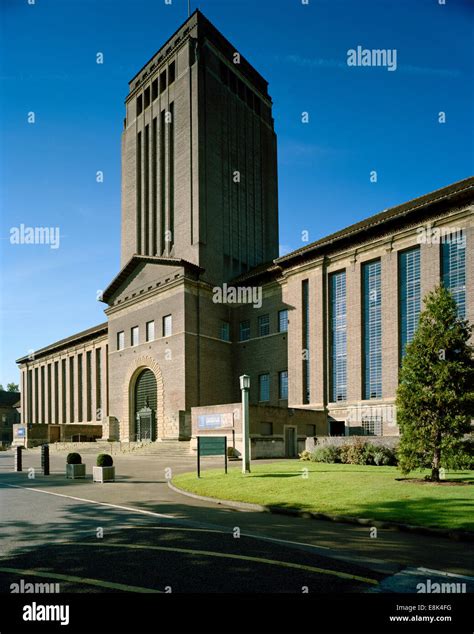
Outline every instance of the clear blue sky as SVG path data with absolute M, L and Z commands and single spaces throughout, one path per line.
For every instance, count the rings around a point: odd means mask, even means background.
M 473 40 L 474 4 L 471 0 L 446 0 L 446 6 L 435 0 L 311 0 L 307 7 L 297 0 L 193 0 L 192 9 L 199 7 L 270 83 L 279 146 L 280 242 L 285 252 L 302 246 L 301 232 L 307 230 L 312 241 L 381 210 L 473 174 Z M 15 358 L 105 320 L 102 304 L 96 301 L 97 292 L 105 287 L 119 270 L 120 226 L 120 139 L 128 81 L 187 17 L 187 0 L 113 0 L 39 0 L 31 7 L 26 0 L 1 0 L 1 140 L 0 159 L 1 249 L 1 352 L 0 383 L 19 380 Z M 60 226 L 61 248 L 10 244 L 10 228 L 20 226 Z M 347 50 L 358 47 L 397 49 L 397 69 L 347 67 Z M 95 183 L 96 170 L 104 171 L 104 184 Z M 301 124 L 301 112 L 309 111 L 310 123 Z M 369 182 L 370 170 L 378 171 L 378 183 Z M 96 52 L 104 53 L 104 65 L 96 65 Z M 36 112 L 36 123 L 27 123 L 27 112 Z M 438 112 L 446 112 L 446 124 L 438 124 Z

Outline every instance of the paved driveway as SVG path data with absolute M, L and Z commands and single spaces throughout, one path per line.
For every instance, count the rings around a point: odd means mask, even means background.
M 168 468 L 174 473 L 195 469 L 195 460 L 191 458 L 168 459 L 155 456 L 123 455 L 114 457 L 118 481 L 102 485 L 87 481 L 71 481 L 64 478 L 65 454 L 51 454 L 51 476 L 41 476 L 39 451 L 24 454 L 24 473 L 13 473 L 13 453 L 0 453 L 1 552 L 0 565 L 0 592 L 9 592 L 11 584 L 23 578 L 33 582 L 58 582 L 62 591 L 87 592 L 279 592 L 283 593 L 397 590 L 414 591 L 417 582 L 429 574 L 416 569 L 422 567 L 469 576 L 472 551 L 470 544 L 379 529 L 377 539 L 371 539 L 367 527 L 288 517 L 250 511 L 240 511 L 176 494 L 167 485 Z M 89 474 L 96 454 L 83 454 Z M 215 466 L 221 462 L 209 459 L 208 466 Z M 28 478 L 29 468 L 33 468 L 35 477 Z

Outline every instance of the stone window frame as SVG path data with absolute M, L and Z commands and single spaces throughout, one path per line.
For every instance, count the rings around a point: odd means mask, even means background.
M 156 336 L 155 327 L 155 321 L 153 320 L 149 320 L 151 321 L 146 322 L 146 341 L 147 343 L 155 341 Z M 152 333 L 150 333 L 150 330 L 152 330 Z
M 118 331 L 117 334 L 117 350 L 119 351 L 124 349 L 125 347 L 125 332 L 123 331 Z
M 162 317 L 162 331 L 163 337 L 168 337 L 172 335 L 173 328 L 172 327 L 172 316 L 173 315 L 169 314 Z
M 258 318 L 258 332 L 260 337 L 267 336 L 270 334 L 270 316 L 267 312 L 267 314 L 260 315 Z
M 135 347 L 139 345 L 140 345 L 140 330 L 138 325 L 136 326 L 131 327 L 130 332 L 130 341 L 131 347 Z

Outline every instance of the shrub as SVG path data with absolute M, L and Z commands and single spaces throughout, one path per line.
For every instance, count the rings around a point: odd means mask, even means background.
M 331 445 L 327 445 L 329 446 L 318 447 L 314 450 L 312 455 L 311 460 L 315 462 L 332 463 L 340 462 L 340 452 L 338 447 Z
M 470 470 L 474 469 L 474 438 L 467 438 L 469 439 L 459 441 L 453 444 L 453 452 L 448 456 L 444 456 L 441 453 L 441 462 L 442 466 L 449 470 Z
M 67 464 L 73 465 L 77 465 L 82 464 L 82 459 L 80 454 L 76 453 L 69 453 L 66 460 Z
M 383 445 L 376 445 L 360 437 L 355 437 L 353 441 L 347 443 L 341 446 L 340 451 L 340 458 L 341 462 L 348 464 L 386 466 L 397 465 L 397 458 L 395 450 Z
M 397 465 L 397 459 L 396 454 L 394 450 L 388 447 L 382 446 L 376 446 L 373 456 L 374 458 L 374 464 L 378 466 L 393 466 Z
M 307 450 L 303 450 L 299 455 L 300 460 L 305 461 L 310 461 L 312 456 L 311 452 Z
M 348 444 L 342 444 L 340 447 L 340 459 L 343 464 L 348 464 L 348 457 L 350 445 Z
M 108 454 L 99 454 L 97 458 L 97 466 L 100 467 L 109 467 L 113 466 L 113 461 L 112 457 Z
M 359 437 L 355 437 L 353 442 L 348 443 L 341 446 L 340 455 L 341 461 L 347 464 L 366 464 L 365 462 L 366 458 L 365 441 Z

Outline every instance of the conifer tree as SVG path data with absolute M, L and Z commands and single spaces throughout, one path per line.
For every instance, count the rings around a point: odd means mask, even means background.
M 401 435 L 399 450 L 399 464 L 404 475 L 414 469 L 431 468 L 431 481 L 439 481 L 441 468 L 459 448 L 459 442 L 463 435 L 470 431 L 474 400 L 474 375 L 473 350 L 469 343 L 471 328 L 468 322 L 458 316 L 457 305 L 450 292 L 444 286 L 439 286 L 424 298 L 425 307 L 420 315 L 418 327 L 412 341 L 407 346 L 401 369 L 399 386 L 397 392 L 397 419 Z

